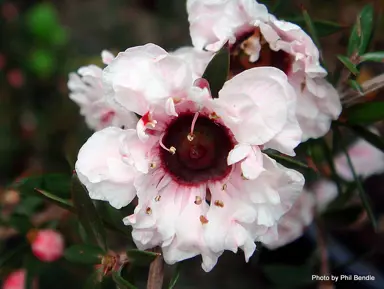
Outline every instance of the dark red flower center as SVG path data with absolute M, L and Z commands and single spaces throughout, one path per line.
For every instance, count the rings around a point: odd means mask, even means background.
M 173 147 L 177 150 L 174 154 L 164 149 L 159 146 L 162 163 L 163 168 L 170 173 L 171 176 L 181 184 L 193 186 L 211 180 L 220 180 L 227 176 L 231 169 L 227 164 L 227 155 L 234 146 L 233 139 L 226 127 L 205 116 L 201 115 L 197 118 L 194 128 L 192 137 L 190 137 L 191 127 L 194 117 L 194 113 L 185 113 L 180 115 L 170 123 L 162 140 L 164 146 L 169 148 Z
M 269 44 L 265 40 L 260 32 L 260 28 L 256 28 L 239 37 L 234 45 L 232 45 L 230 50 L 231 54 L 230 59 L 230 67 L 231 77 L 232 77 L 246 70 L 251 68 L 258 67 L 270 66 L 275 67 L 283 71 L 287 74 L 291 68 L 292 59 L 290 54 L 280 50 L 276 51 L 271 50 Z M 254 62 L 249 62 L 248 46 L 252 45 L 252 41 L 256 38 L 260 38 L 261 48 L 260 54 L 258 60 Z

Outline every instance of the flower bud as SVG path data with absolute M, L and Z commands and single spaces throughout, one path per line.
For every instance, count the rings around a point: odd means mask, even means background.
M 48 229 L 46 230 L 41 230 L 37 231 L 33 230 L 29 232 L 27 236 L 31 244 L 33 254 L 40 260 L 44 262 L 51 262 L 55 261 L 61 257 L 63 253 L 64 247 L 64 242 L 63 238 L 61 234 L 53 230 Z
M 25 287 L 25 282 L 26 274 L 25 270 L 22 269 L 20 270 L 15 271 L 8 275 L 3 284 L 3 285 L 2 289 L 24 289 Z M 37 289 L 37 280 L 35 280 L 34 279 L 32 288 L 35 289 Z

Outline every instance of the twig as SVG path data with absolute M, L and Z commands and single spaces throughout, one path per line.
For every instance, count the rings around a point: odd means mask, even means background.
M 317 232 L 317 242 L 320 253 L 320 276 L 330 276 L 331 274 L 330 270 L 329 269 L 328 254 L 326 244 L 326 236 L 325 236 L 323 223 L 320 217 L 318 215 L 315 219 L 315 221 Z M 334 286 L 331 280 L 328 281 L 324 280 L 325 281 L 320 281 L 318 287 L 320 289 L 334 289 Z
M 341 93 L 341 97 L 343 104 L 348 105 L 352 104 L 352 103 L 366 95 L 373 92 L 378 90 L 384 87 L 384 74 L 380 74 L 380 75 L 368 80 L 361 84 L 363 91 L 362 93 L 350 89 L 343 93 Z
M 148 276 L 147 289 L 161 289 L 163 284 L 164 272 L 164 263 L 162 255 L 159 255 L 151 264 L 149 270 Z M 155 248 L 155 252 L 161 253 L 159 252 L 161 252 L 160 248 Z

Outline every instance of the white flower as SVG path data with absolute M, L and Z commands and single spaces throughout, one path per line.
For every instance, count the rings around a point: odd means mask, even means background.
M 291 152 L 301 139 L 301 131 L 294 117 L 295 94 L 284 73 L 272 67 L 255 68 L 238 75 L 226 83 L 216 99 L 211 98 L 208 89 L 193 85 L 192 72 L 188 63 L 152 44 L 132 48 L 118 55 L 104 71 L 104 81 L 110 99 L 119 103 L 126 109 L 142 114 L 136 130 L 125 130 L 118 128 L 107 128 L 95 133 L 80 150 L 76 167 L 80 179 L 89 191 L 91 198 L 108 201 L 113 207 L 120 208 L 126 205 L 137 195 L 138 203 L 133 214 L 124 219 L 124 223 L 133 227 L 132 236 L 139 250 L 161 245 L 165 261 L 170 264 L 202 254 L 204 271 L 211 270 L 224 250 L 236 251 L 240 248 L 244 250 L 246 261 L 254 253 L 256 240 L 278 221 L 280 217 L 290 209 L 302 190 L 304 179 L 300 173 L 282 166 L 261 151 L 265 147 Z
M 364 178 L 374 174 L 379 174 L 384 172 L 384 156 L 382 152 L 378 149 L 363 139 L 360 139 L 352 145 L 348 150 L 350 158 L 355 170 L 356 174 Z M 341 153 L 340 155 L 335 158 L 335 166 L 338 174 L 346 180 L 351 181 L 354 179 L 352 172 L 348 164 L 345 154 Z M 378 135 L 379 133 L 376 129 L 372 128 L 371 129 L 372 132 Z
M 102 78 L 102 69 L 95 65 L 90 65 L 88 66 L 82 67 L 75 73 L 70 73 L 69 76 L 68 87 L 71 91 L 69 96 L 73 101 L 79 105 L 81 114 L 85 117 L 86 122 L 89 128 L 95 130 L 99 130 L 109 126 L 123 126 L 129 128 L 133 126 L 137 121 L 137 117 L 132 113 L 123 112 L 120 107 L 111 103 L 104 97 L 101 76 Z M 113 60 L 114 56 L 108 51 L 102 51 L 102 57 L 104 64 L 108 64 Z
M 301 195 L 290 210 L 279 220 L 278 224 L 273 227 L 269 228 L 267 233 L 263 235 L 260 239 L 268 249 L 275 249 L 281 247 L 295 240 L 303 235 L 308 225 L 312 222 L 316 211 L 324 211 L 331 202 L 337 197 L 338 193 L 336 184 L 327 180 L 321 180 L 316 183 Z M 382 152 L 364 140 L 359 140 L 349 148 L 348 152 L 357 174 L 365 178 L 384 171 L 384 157 Z M 334 160 L 337 172 L 348 181 L 353 181 L 353 176 L 348 163 L 344 154 L 337 156 Z M 373 132 L 378 133 L 375 129 L 371 129 Z
M 233 76 L 249 68 L 261 66 L 273 66 L 282 70 L 287 74 L 289 81 L 294 87 L 298 96 L 297 103 L 297 117 L 303 132 L 303 142 L 309 138 L 319 138 L 328 132 L 332 119 L 337 119 L 341 111 L 341 106 L 338 94 L 331 84 L 325 78 L 327 73 L 319 61 L 319 52 L 310 37 L 297 25 L 276 19 L 273 15 L 268 15 L 264 6 L 253 0 L 237 0 L 219 1 L 187 0 L 187 7 L 189 15 L 191 37 L 194 45 L 200 49 L 204 48 L 210 51 L 217 51 L 228 41 L 231 54 L 230 72 Z
M 214 53 L 197 49 L 193 47 L 191 47 L 185 46 L 187 47 L 182 47 L 170 53 L 170 54 L 178 57 L 182 59 L 189 64 L 193 77 L 194 80 L 202 77 L 205 70 L 208 64 L 212 58 L 214 54 Z

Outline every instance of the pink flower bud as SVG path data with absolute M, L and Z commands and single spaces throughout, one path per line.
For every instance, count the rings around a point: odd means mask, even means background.
M 2 289 L 24 289 L 25 287 L 25 285 L 26 271 L 22 269 L 13 272 L 10 274 L 8 276 L 4 282 L 3 285 Z M 34 280 L 33 283 L 33 288 L 36 289 L 37 287 L 37 280 Z
M 28 234 L 28 237 L 31 243 L 32 247 L 32 251 L 35 256 L 40 260 L 46 262 L 51 262 L 55 261 L 61 257 L 63 253 L 64 247 L 64 242 L 63 238 L 61 234 L 53 230 L 48 229 L 44 230 L 34 231 Z

